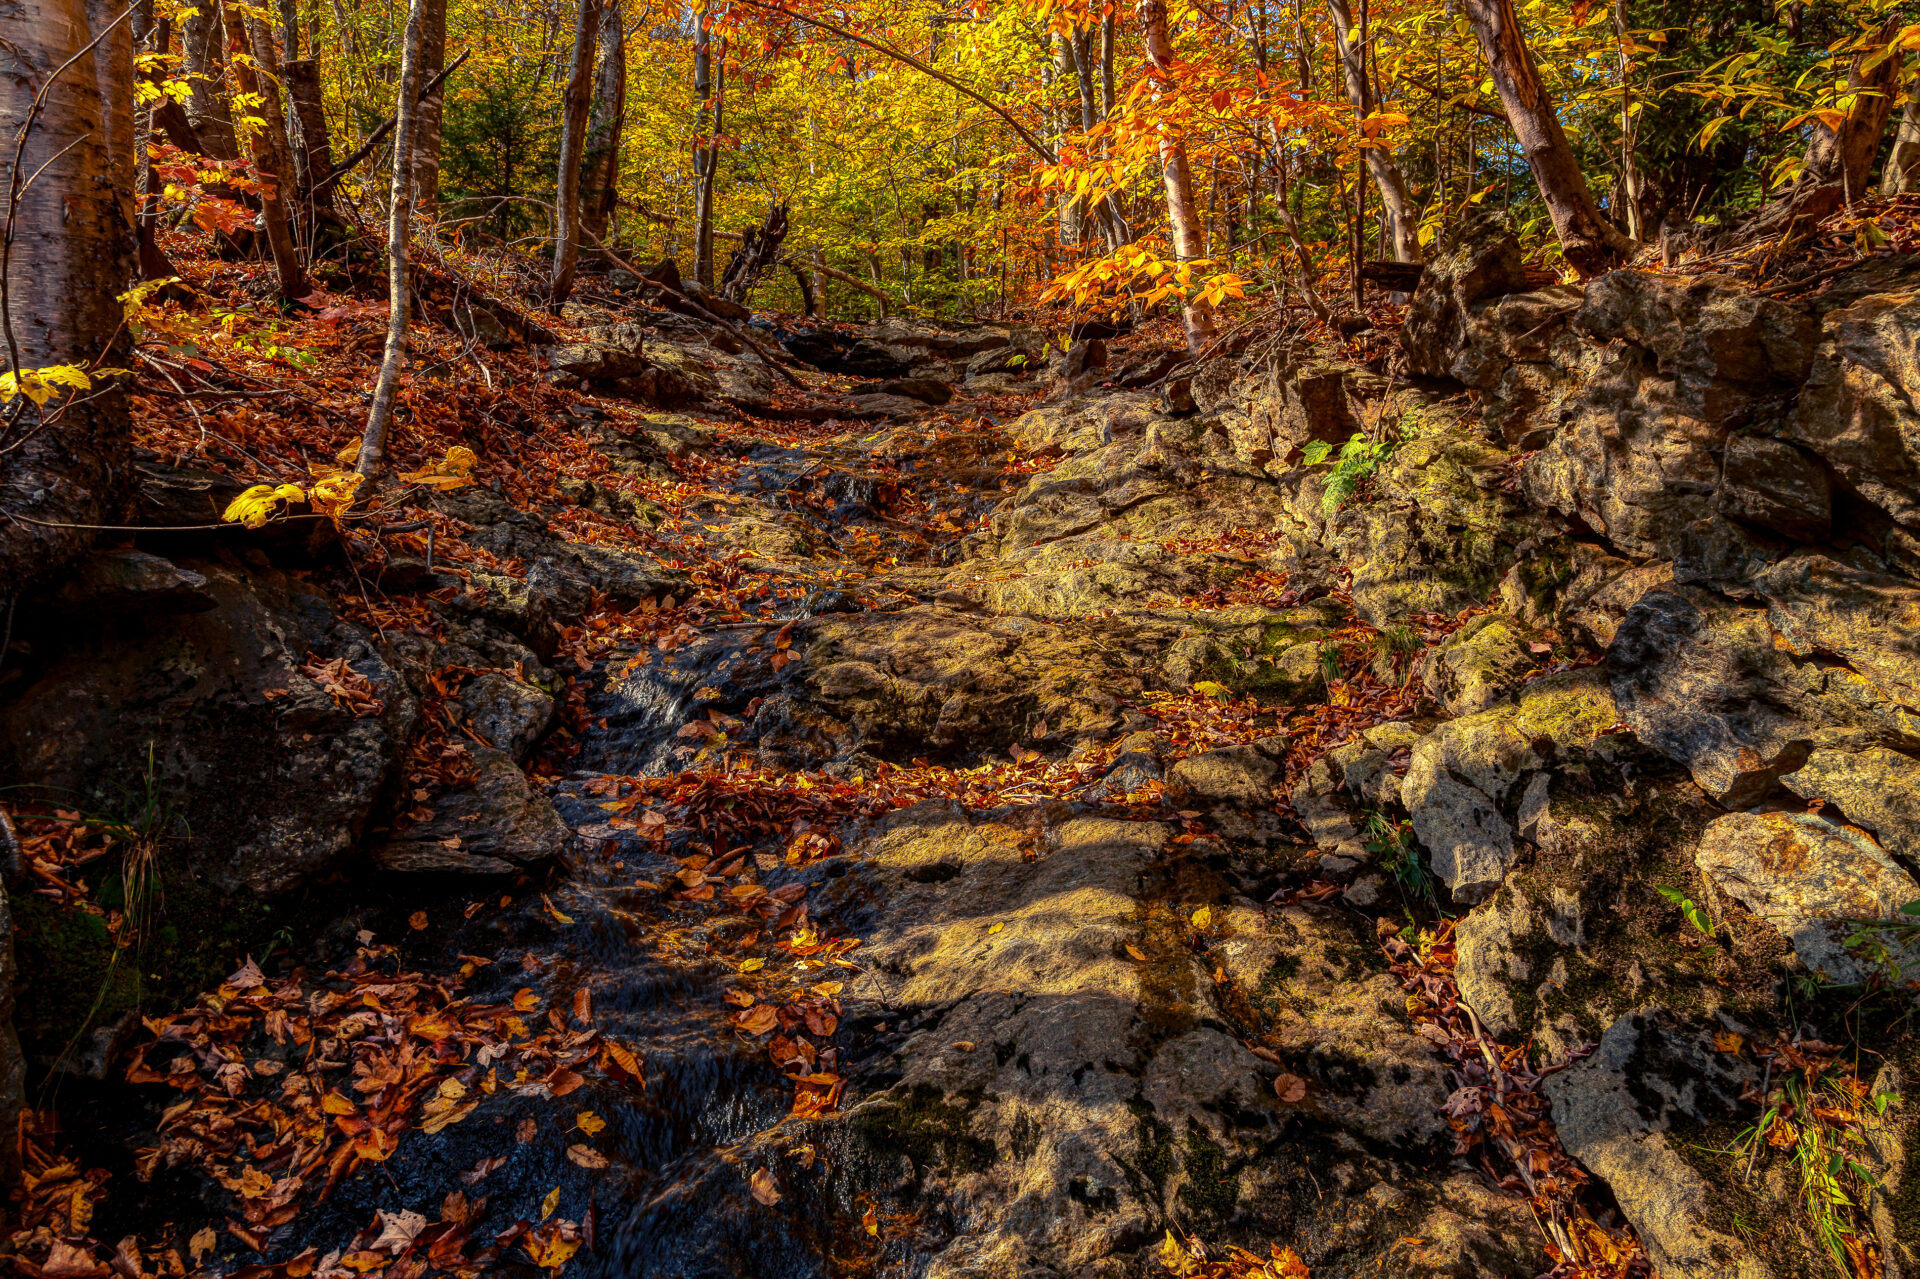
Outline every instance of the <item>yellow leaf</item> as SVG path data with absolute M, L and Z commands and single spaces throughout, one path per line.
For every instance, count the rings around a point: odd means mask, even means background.
M 546 1195 L 541 1204 L 540 1219 L 544 1221 L 553 1214 L 557 1207 L 561 1196 L 561 1189 L 557 1185 Z
M 1191 685 L 1194 691 L 1215 700 L 1231 700 L 1232 695 L 1230 690 L 1217 682 L 1203 680 Z
M 558 910 L 544 893 L 543 900 L 549 913 L 555 920 L 564 925 L 574 924 L 573 918 Z
M 357 473 L 348 472 L 334 475 L 320 480 L 312 486 L 309 499 L 316 510 L 337 522 L 354 501 L 356 491 L 365 478 Z
M 764 958 L 755 957 L 742 961 L 739 966 L 739 972 L 744 973 L 751 973 L 764 967 L 765 962 Z
M 605 1121 L 589 1110 L 584 1110 L 577 1113 L 576 1119 L 579 1129 L 589 1135 L 596 1134 L 604 1129 L 607 1125 Z
M 1005 924 L 1003 922 L 992 924 L 987 930 L 990 935 L 996 934 L 1004 929 Z
M 38 406 L 43 406 L 57 394 L 61 385 L 76 390 L 91 389 L 92 381 L 83 370 L 71 365 L 57 365 L 38 369 L 22 369 L 17 380 L 12 371 L 0 375 L 0 402 L 10 401 L 16 394 L 24 394 Z
M 344 466 L 351 466 L 357 462 L 362 443 L 361 438 L 355 438 L 337 452 L 334 459 Z
M 299 486 L 291 484 L 274 485 L 261 484 L 250 487 L 234 498 L 222 515 L 224 522 L 238 522 L 250 529 L 262 528 L 274 512 L 275 505 L 283 501 L 304 501 L 305 493 Z
M 1212 913 L 1210 907 L 1203 906 L 1194 912 L 1190 919 L 1196 929 L 1206 929 L 1212 921 Z
M 217 1242 L 217 1234 L 211 1226 L 204 1226 L 192 1236 L 189 1242 L 189 1252 L 196 1266 L 205 1255 L 215 1247 Z

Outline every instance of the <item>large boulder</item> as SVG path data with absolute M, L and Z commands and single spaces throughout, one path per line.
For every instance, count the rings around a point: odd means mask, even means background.
M 1848 821 L 1872 832 L 1883 847 L 1910 861 L 1920 860 L 1920 759 L 1882 747 L 1871 747 L 1856 751 L 1822 749 L 1813 751 L 1802 767 L 1779 778 L 1783 785 L 1806 800 L 1820 800 L 1835 807 Z
M 1773 813 L 1730 813 L 1706 829 L 1694 859 L 1712 886 L 1787 938 L 1803 963 L 1824 979 L 1856 985 L 1880 969 L 1878 965 L 1849 951 L 1844 942 L 1860 926 L 1900 918 L 1901 907 L 1920 900 L 1920 885 L 1864 833 L 1811 814 Z M 1888 937 L 1896 967 L 1908 971 L 1920 966 L 1920 955 L 1904 950 Z
M 1476 307 L 1488 300 L 1523 291 L 1528 284 L 1518 241 L 1505 215 L 1476 207 L 1444 231 L 1424 267 L 1400 338 L 1411 370 L 1417 374 L 1477 384 L 1483 380 L 1463 362 L 1477 363 L 1478 337 Z
M 1556 751 L 1594 746 L 1616 723 L 1614 699 L 1601 675 L 1590 668 L 1542 678 L 1523 688 L 1516 702 L 1443 724 L 1415 744 L 1400 792 L 1418 838 L 1429 853 L 1434 873 L 1447 883 L 1456 900 L 1467 903 L 1482 901 L 1497 889 L 1516 858 L 1515 829 L 1505 812 L 1508 797 Z
M 1734 1060 L 1704 1050 L 1705 1030 L 1680 1026 L 1655 1012 L 1622 1016 L 1602 1037 L 1596 1052 L 1546 1081 L 1556 1130 L 1566 1151 L 1607 1184 L 1660 1275 L 1673 1279 L 1775 1279 L 1775 1272 L 1722 1223 L 1715 1191 L 1692 1166 L 1671 1131 L 1676 1126 L 1745 1116 L 1737 1099 L 1751 1069 L 1740 1070 Z
M 0 773 L 13 784 L 32 783 L 95 811 L 112 813 L 143 795 L 164 809 L 185 842 L 184 859 L 194 875 L 225 893 L 275 895 L 339 869 L 355 854 L 369 822 L 396 784 L 417 715 L 415 699 L 375 636 L 334 616 L 329 605 L 296 579 L 270 572 L 243 572 L 219 563 L 195 562 L 158 575 L 170 607 L 145 611 L 128 596 L 121 608 L 67 621 L 50 643 L 58 654 L 0 714 Z M 180 582 L 200 581 L 191 611 L 181 606 Z
M 1846 486 L 1908 528 L 1920 528 L 1920 365 L 1920 304 L 1912 287 L 1918 274 L 1909 270 L 1901 288 L 1862 297 L 1825 315 L 1817 354 L 1786 429 L 1790 438 L 1820 456 Z
M 1620 626 L 1607 658 L 1622 717 L 1643 741 L 1689 767 L 1701 788 L 1729 807 L 1745 807 L 1768 796 L 1781 776 L 1802 767 L 1815 745 L 1920 746 L 1912 713 L 1916 673 L 1909 647 L 1916 593 L 1903 583 L 1814 556 L 1796 556 L 1768 568 L 1759 581 L 1771 605 L 1765 610 L 1742 606 L 1697 588 L 1656 589 L 1643 594 Z

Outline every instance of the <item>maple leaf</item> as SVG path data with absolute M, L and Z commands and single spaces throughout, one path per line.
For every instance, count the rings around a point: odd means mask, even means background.
M 368 1247 L 374 1251 L 381 1251 L 397 1254 L 411 1245 L 415 1239 L 428 1224 L 427 1220 L 422 1214 L 408 1210 L 394 1211 L 378 1210 L 376 1216 L 382 1228 L 380 1234 Z
M 223 522 L 237 522 L 250 529 L 259 529 L 265 525 L 280 503 L 303 501 L 306 495 L 299 485 L 289 484 L 278 485 L 260 484 L 252 486 L 235 497 L 222 514 Z

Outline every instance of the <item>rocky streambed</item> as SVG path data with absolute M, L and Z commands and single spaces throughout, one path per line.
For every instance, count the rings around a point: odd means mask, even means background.
M 0 716 L 8 777 L 87 796 L 161 851 L 155 896 L 91 885 L 105 911 L 154 911 L 143 975 L 108 965 L 107 915 L 76 912 L 86 848 L 24 815 L 17 841 L 76 886 L 11 878 L 18 1004 L 34 1099 L 65 1118 L 27 1143 L 31 1216 L 14 1254 L 87 1274 L 133 1236 L 137 1268 L 307 1275 L 548 1270 L 636 1275 L 1142 1275 L 1288 1247 L 1314 1276 L 1771 1275 L 1916 1272 L 1912 1013 L 1920 811 L 1915 716 L 1915 263 L 1878 259 L 1785 298 L 1712 277 L 1618 271 L 1585 287 L 1530 291 L 1512 236 L 1485 219 L 1455 229 L 1427 268 L 1391 365 L 1368 368 L 1308 342 L 1267 338 L 1194 367 L 1123 341 L 1051 352 L 1021 329 L 897 325 L 856 334 L 786 334 L 796 358 L 865 383 L 802 403 L 745 353 L 674 320 L 609 328 L 545 357 L 577 404 L 547 431 L 576 457 L 542 506 L 479 487 L 433 498 L 438 562 L 396 551 L 360 602 L 324 587 L 336 570 L 290 527 L 227 544 L 184 531 L 105 552 L 29 617 Z M 219 479 L 149 465 L 149 518 L 181 524 Z M 98 1166 L 85 1220 L 42 1202 Z M 1816 1159 L 1846 1203 L 1809 1198 Z

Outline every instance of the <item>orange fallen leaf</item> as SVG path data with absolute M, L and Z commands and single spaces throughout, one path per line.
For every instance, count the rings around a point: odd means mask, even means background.
M 751 1192 L 755 1200 L 767 1207 L 778 1203 L 782 1197 L 769 1170 L 764 1167 L 753 1172 L 749 1182 Z

